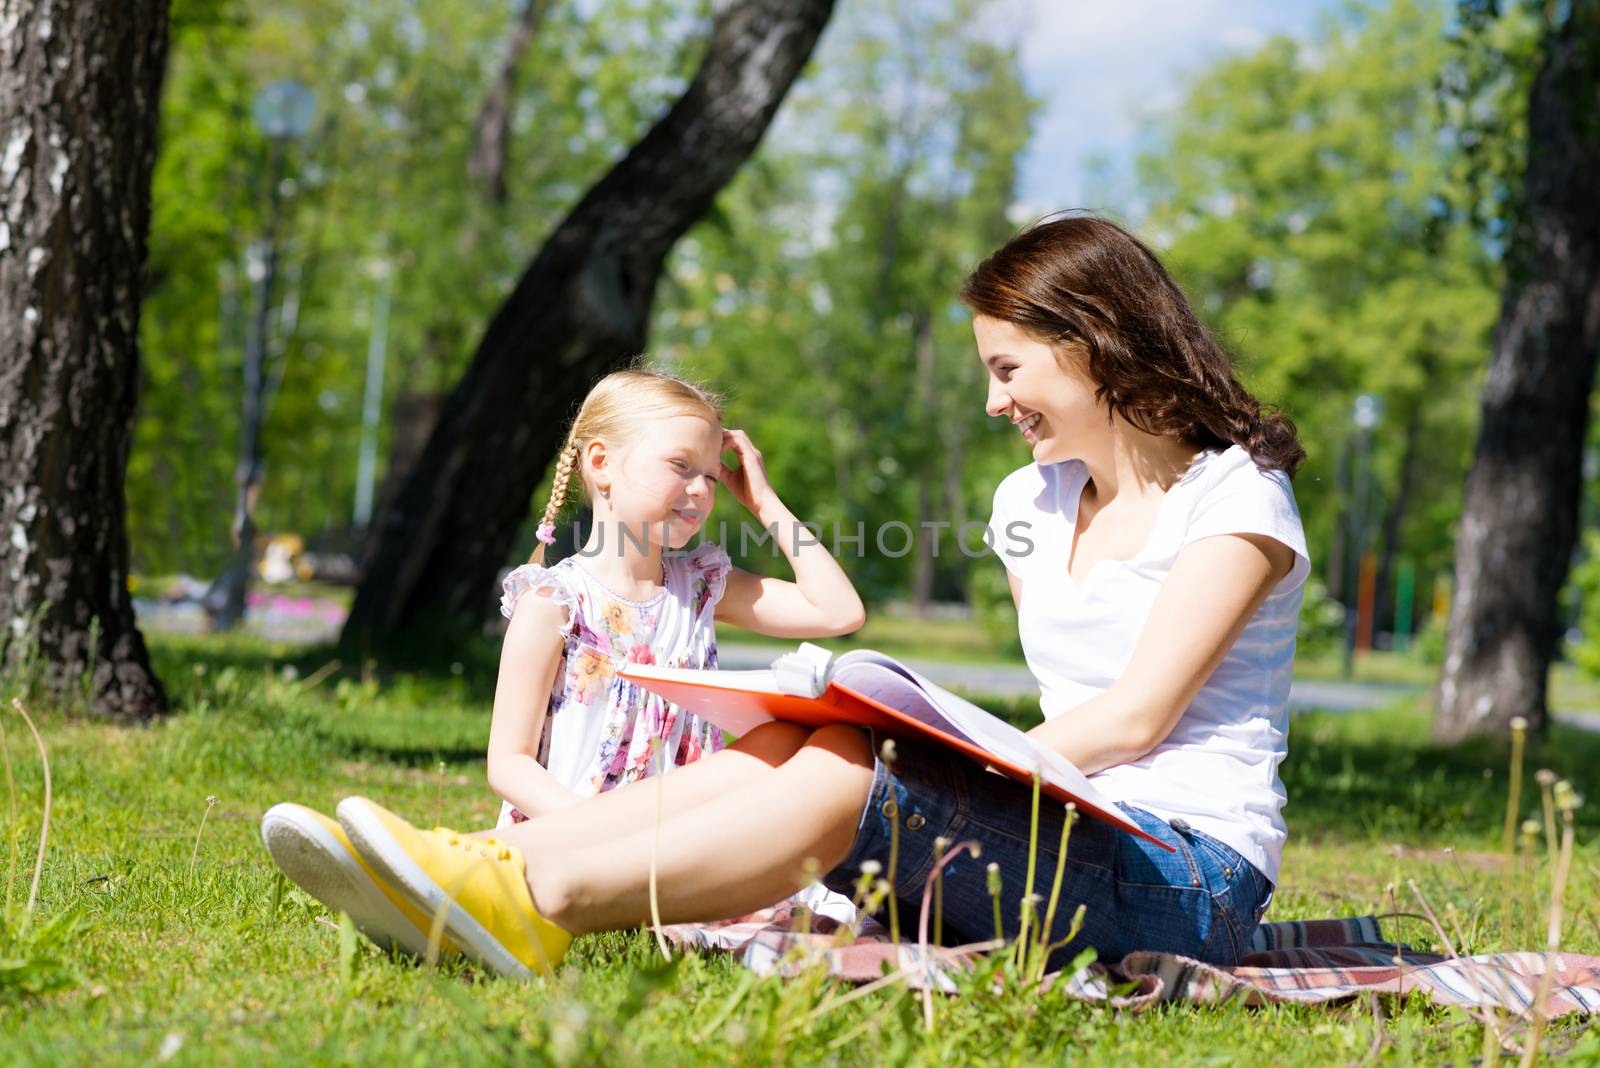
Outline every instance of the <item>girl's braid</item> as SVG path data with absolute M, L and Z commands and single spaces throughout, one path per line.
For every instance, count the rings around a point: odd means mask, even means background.
M 530 558 L 530 563 L 543 564 L 546 547 L 553 539 L 554 522 L 564 505 L 572 474 L 577 462 L 578 444 L 570 435 L 563 446 L 558 459 L 550 497 L 538 528 L 538 544 Z

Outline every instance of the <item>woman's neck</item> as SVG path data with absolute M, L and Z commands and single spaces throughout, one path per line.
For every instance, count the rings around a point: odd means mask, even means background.
M 1102 506 L 1124 494 L 1135 498 L 1164 493 L 1184 475 L 1202 449 L 1194 444 L 1171 436 L 1150 434 L 1137 428 L 1119 415 L 1114 418 L 1111 431 L 1096 448 L 1087 449 L 1080 457 L 1087 467 L 1093 498 Z
M 625 525 L 613 517 L 601 515 L 598 510 L 588 536 L 579 554 L 583 567 L 610 590 L 628 599 L 644 600 L 658 592 L 664 581 L 662 546 L 657 538 L 660 531 L 643 531 L 636 525 Z

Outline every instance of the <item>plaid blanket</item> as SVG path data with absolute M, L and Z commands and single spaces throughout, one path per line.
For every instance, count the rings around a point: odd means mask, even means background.
M 1251 949 L 1238 966 L 1224 968 L 1169 954 L 1137 952 L 1116 963 L 1096 963 L 1070 976 L 1059 972 L 1046 977 L 1046 986 L 1066 983 L 1068 996 L 1140 1011 L 1162 1001 L 1213 1003 L 1238 998 L 1247 1004 L 1332 1002 L 1366 993 L 1401 994 L 1419 992 L 1442 1004 L 1499 1010 L 1530 1017 L 1543 973 L 1554 971 L 1544 1009 L 1546 1016 L 1600 1013 L 1600 957 L 1561 953 L 1515 952 L 1456 958 L 1421 952 L 1384 939 L 1376 917 L 1364 917 L 1265 923 L 1256 930 Z M 953 975 L 994 945 L 949 948 L 890 941 L 888 930 L 869 918 L 852 937 L 838 922 L 784 905 L 732 920 L 664 927 L 663 935 L 680 948 L 731 952 L 757 973 L 790 975 L 822 963 L 836 978 L 866 983 L 902 971 L 908 986 L 955 993 Z

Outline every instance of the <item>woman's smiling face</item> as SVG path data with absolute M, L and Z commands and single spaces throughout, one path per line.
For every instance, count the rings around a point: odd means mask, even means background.
M 1086 436 L 1103 435 L 1108 428 L 1108 408 L 1095 399 L 1096 385 L 1069 355 L 1064 361 L 1050 345 L 1030 335 L 1012 323 L 978 314 L 972 321 L 978 352 L 988 374 L 987 414 L 1009 419 L 1032 449 L 1035 462 L 1054 463 L 1082 456 Z

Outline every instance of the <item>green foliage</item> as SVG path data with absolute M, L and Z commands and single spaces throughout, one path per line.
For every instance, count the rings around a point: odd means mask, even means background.
M 913 586 L 917 551 L 903 552 L 906 535 L 884 524 L 944 523 L 936 559 L 926 559 L 933 597 L 964 600 L 974 561 L 956 543 L 963 523 L 987 520 L 993 487 L 1005 472 L 1027 461 L 1024 449 L 983 414 L 983 377 L 973 352 L 967 316 L 954 297 L 967 271 L 1011 232 L 1006 217 L 1036 103 L 1021 84 L 1015 48 L 995 43 L 983 23 L 999 6 L 986 0 L 921 0 L 910 4 L 873 1 L 841 7 L 819 56 L 816 77 L 795 89 L 769 145 L 719 199 L 715 215 L 682 242 L 672 259 L 657 318 L 656 350 L 662 362 L 685 369 L 731 394 L 730 421 L 748 429 L 767 457 L 775 484 L 797 513 L 846 539 L 866 531 L 860 550 L 841 541 L 843 562 L 869 602 L 904 596 Z M 716 518 L 734 527 L 742 516 L 726 505 Z M 748 567 L 771 569 L 773 557 L 746 557 Z M 964 542 L 980 550 L 975 527 Z
M 1345 608 L 1329 596 L 1325 584 L 1314 575 L 1306 581 L 1298 624 L 1296 650 L 1298 656 L 1318 658 L 1329 656 L 1341 648 L 1345 638 Z
M 1443 665 L 1446 641 L 1448 634 L 1448 619 L 1441 617 L 1429 617 L 1417 635 L 1411 651 L 1411 656 L 1421 663 L 1436 667 Z
M 1578 626 L 1583 638 L 1570 648 L 1571 656 L 1578 668 L 1591 678 L 1600 678 L 1600 531 L 1591 529 L 1584 532 L 1583 543 L 1585 558 L 1573 571 L 1569 589 L 1581 599 Z
M 149 288 L 143 312 L 144 388 L 128 479 L 130 542 L 141 571 L 215 573 L 227 556 L 240 418 L 242 349 L 257 296 L 247 247 L 265 235 L 270 148 L 250 117 L 253 95 L 267 83 L 292 76 L 314 90 L 318 115 L 307 139 L 286 151 L 281 275 L 272 298 L 267 380 L 272 384 L 264 442 L 266 477 L 257 513 L 262 530 L 290 529 L 309 536 L 345 530 L 350 523 L 367 356 L 381 274 L 392 274 L 385 413 L 407 399 L 434 396 L 452 387 L 485 326 L 552 225 L 685 85 L 703 39 L 703 19 L 666 0 L 600 0 L 592 5 L 553 4 L 520 70 L 512 114 L 507 204 L 491 203 L 465 172 L 474 119 L 506 47 L 521 1 L 327 4 L 316 0 L 178 0 L 173 13 L 172 55 L 162 103 L 160 150 L 154 178 Z M 380 444 L 387 447 L 393 420 L 386 414 Z
M 1428 574 L 1451 566 L 1455 520 L 1475 427 L 1477 388 L 1497 307 L 1497 268 L 1480 232 L 1455 207 L 1472 199 L 1455 129 L 1437 91 L 1455 56 L 1439 6 L 1419 0 L 1397 0 L 1391 5 L 1353 4 L 1326 20 L 1309 42 L 1275 37 L 1253 53 L 1221 62 L 1195 79 L 1185 102 L 1162 126 L 1161 147 L 1142 162 L 1151 231 L 1177 277 L 1239 360 L 1248 386 L 1294 418 L 1310 456 L 1295 484 L 1315 559 L 1322 559 L 1350 502 L 1338 484 L 1339 461 L 1350 445 L 1352 398 L 1370 392 L 1382 401 L 1382 419 L 1374 433 L 1373 464 L 1385 503 L 1404 507 L 1398 548 Z
M 1001 654 L 1021 657 L 1021 648 L 1016 607 L 1004 567 L 975 568 L 968 585 L 971 606 L 983 632 Z
M 473 119 L 507 44 L 520 0 L 442 3 L 178 0 L 155 183 L 150 285 L 144 309 L 145 384 L 128 479 L 130 540 L 140 570 L 214 573 L 229 553 L 241 350 L 255 295 L 245 248 L 264 233 L 269 150 L 248 114 L 257 88 L 290 75 L 313 87 L 320 105 L 314 133 L 287 153 L 283 274 L 275 295 L 261 529 L 340 535 L 350 524 L 363 383 L 380 272 L 390 272 L 393 294 L 381 457 L 401 406 L 450 388 L 491 315 L 554 223 L 683 87 L 703 45 L 708 5 L 657 0 L 553 4 L 521 68 L 512 114 L 508 204 L 492 204 L 465 173 Z M 967 600 L 998 636 L 1009 611 L 998 565 L 972 549 L 999 479 L 1029 458 L 1008 426 L 986 417 L 967 315 L 953 297 L 967 270 L 1012 232 L 1017 167 L 1039 105 L 1021 82 L 1017 50 L 987 29 L 1007 8 L 997 0 L 868 0 L 839 7 L 821 50 L 758 152 L 670 258 L 658 298 L 651 357 L 728 393 L 731 422 L 752 432 L 786 501 L 821 528 L 868 600 Z M 1471 3 L 1455 19 L 1427 0 L 1346 4 L 1305 41 L 1276 38 L 1197 73 L 1179 106 L 1155 127 L 1127 204 L 1238 361 L 1247 385 L 1295 418 L 1311 456 L 1295 486 L 1320 573 L 1352 501 L 1337 472 L 1351 449 L 1351 399 L 1371 391 L 1385 404 L 1371 458 L 1383 511 L 1400 507 L 1394 551 L 1416 563 L 1423 592 L 1449 567 L 1499 277 L 1496 260 L 1512 217 L 1538 17 L 1523 3 L 1491 18 Z M 726 496 L 710 526 L 751 569 L 783 570 L 771 548 L 740 552 L 737 508 Z M 939 553 L 920 560 L 891 522 L 915 528 Z M 1324 623 L 1313 623 L 1302 641 L 1323 642 Z
M 1503 243 L 1516 223 L 1522 202 L 1521 185 L 1526 163 L 1528 99 L 1541 54 L 1539 46 L 1541 23 L 1555 14 L 1549 5 L 1515 0 L 1458 0 L 1456 21 L 1447 37 L 1453 52 L 1441 72 L 1440 97 L 1456 149 L 1453 174 L 1458 199 L 1453 207 L 1492 240 Z

